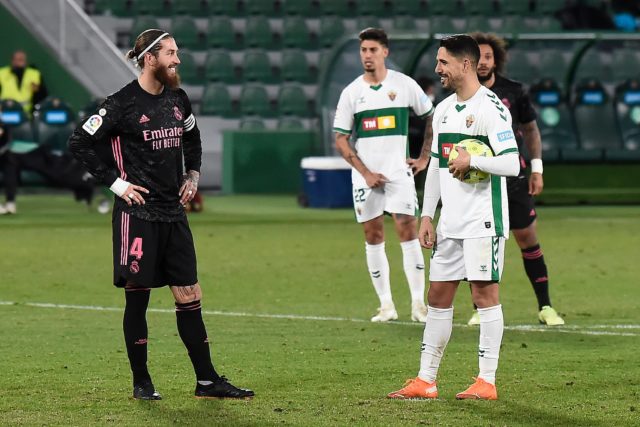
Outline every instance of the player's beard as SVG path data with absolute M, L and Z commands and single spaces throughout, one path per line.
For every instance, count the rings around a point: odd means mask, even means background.
M 493 75 L 494 77 L 495 68 L 492 68 L 486 75 L 482 75 L 479 73 L 477 73 L 478 77 L 478 80 L 482 83 L 483 83 L 492 79 Z
M 169 73 L 169 67 L 162 67 L 154 69 L 154 76 L 159 82 L 165 86 L 169 87 L 171 89 L 177 89 L 180 85 L 180 78 L 179 74 L 175 68 L 175 73 Z

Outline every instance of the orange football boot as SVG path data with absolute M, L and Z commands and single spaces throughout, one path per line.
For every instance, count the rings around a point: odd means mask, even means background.
M 475 383 L 471 385 L 468 389 L 460 393 L 456 394 L 456 399 L 464 399 L 487 400 L 497 400 L 497 391 L 496 386 L 487 382 L 480 378 L 476 378 Z
M 393 399 L 434 399 L 438 397 L 438 394 L 436 382 L 429 383 L 417 377 L 414 379 L 408 379 L 402 389 L 389 393 L 386 397 Z

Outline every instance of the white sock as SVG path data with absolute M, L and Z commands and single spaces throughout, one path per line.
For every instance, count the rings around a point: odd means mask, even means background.
M 445 309 L 434 308 L 429 306 L 424 332 L 421 352 L 420 369 L 418 377 L 425 381 L 431 383 L 436 380 L 438 370 L 441 359 L 452 332 L 453 316 L 453 307 Z
M 366 258 L 368 268 L 374 288 L 379 298 L 381 306 L 393 304 L 390 285 L 389 270 L 389 265 L 385 250 L 385 243 L 384 242 L 374 245 L 366 243 Z
M 401 242 L 401 246 L 403 254 L 403 265 L 406 278 L 409 285 L 412 301 L 424 303 L 425 281 L 425 264 L 423 255 L 418 238 L 410 241 Z
M 478 312 L 480 317 L 479 358 L 479 373 L 478 377 L 491 384 L 495 384 L 495 378 L 498 365 L 499 353 L 503 334 L 504 324 L 503 314 L 501 304 L 496 306 L 485 308 L 478 308 Z

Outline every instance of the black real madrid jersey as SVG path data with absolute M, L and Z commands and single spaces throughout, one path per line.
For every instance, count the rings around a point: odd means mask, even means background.
M 78 126 L 70 138 L 69 149 L 97 179 L 110 186 L 119 178 L 149 190 L 149 194 L 141 194 L 147 204 L 128 206 L 124 200 L 116 197 L 115 208 L 145 220 L 171 222 L 184 217 L 184 208 L 180 205 L 178 193 L 184 170 L 200 171 L 201 162 L 201 145 L 200 134 L 186 93 L 181 89 L 172 90 L 165 86 L 161 94 L 153 95 L 143 90 L 138 81 L 134 80 L 115 93 L 109 96 L 94 114 Z M 110 159 L 103 159 L 95 148 L 102 143 L 110 147 Z

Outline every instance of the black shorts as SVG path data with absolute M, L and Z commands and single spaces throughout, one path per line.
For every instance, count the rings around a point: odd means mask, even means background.
M 138 287 L 152 288 L 166 286 L 189 286 L 197 283 L 197 268 L 195 250 L 192 235 L 186 217 L 178 222 L 155 222 L 143 220 L 119 210 L 114 210 L 113 219 L 113 249 L 114 285 L 118 287 L 124 287 L 128 282 Z
M 526 176 L 520 176 L 516 177 L 511 177 L 507 178 L 507 184 L 508 202 L 510 229 L 517 230 L 527 228 L 537 217 L 534 200 L 532 196 L 528 194 L 528 180 Z

